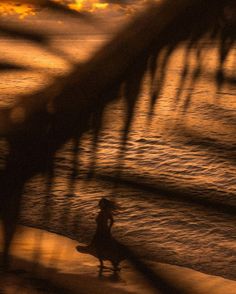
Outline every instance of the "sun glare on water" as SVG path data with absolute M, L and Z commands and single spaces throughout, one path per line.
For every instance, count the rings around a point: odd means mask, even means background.
M 1 3 L 0 1 L 0 15 L 17 15 L 22 19 L 30 15 L 34 15 L 36 11 L 36 7 L 35 7 L 31 4 L 24 4 L 18 1 L 14 1 L 8 0 L 10 1 L 4 1 Z M 92 12 L 105 9 L 108 8 L 109 4 L 103 1 L 103 2 L 99 0 L 76 0 L 68 2 L 61 0 L 55 0 L 55 2 L 58 2 L 67 6 L 71 9 L 73 10 L 80 11 L 87 11 Z
M 77 0 L 73 3 L 69 4 L 69 7 L 72 9 L 79 11 L 90 11 L 92 12 L 96 10 L 103 9 L 105 9 L 110 5 L 107 3 L 94 0 Z
M 23 19 L 24 18 L 29 15 L 34 15 L 35 13 L 35 9 L 32 5 L 28 4 L 24 4 L 16 1 L 9 1 L 5 2 L 5 1 L 2 3 L 0 3 L 0 15 L 19 15 L 19 17 Z

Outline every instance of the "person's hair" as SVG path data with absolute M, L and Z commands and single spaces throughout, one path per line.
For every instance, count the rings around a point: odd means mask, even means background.
M 107 208 L 113 211 L 117 211 L 119 208 L 119 207 L 115 201 L 107 199 L 108 198 L 102 197 L 99 202 L 99 206 L 102 205 L 106 208 Z

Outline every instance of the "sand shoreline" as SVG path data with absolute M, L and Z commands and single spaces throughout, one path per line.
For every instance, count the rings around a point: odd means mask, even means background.
M 114 275 L 112 271 L 108 269 L 101 275 L 99 275 L 98 261 L 94 257 L 76 252 L 75 247 L 78 243 L 77 241 L 52 233 L 30 227 L 19 226 L 12 248 L 12 270 L 8 273 L 1 276 L 0 283 L 0 293 L 8 294 L 13 293 L 63 293 L 112 293 L 116 294 L 135 293 L 139 294 L 163 293 L 154 289 L 144 277 L 134 269 L 130 263 L 125 261 L 122 265 L 122 270 L 118 275 Z M 202 294 L 231 294 L 235 293 L 236 285 L 236 281 L 228 280 L 220 277 L 207 275 L 193 270 L 177 266 L 159 263 L 155 263 L 154 267 L 157 275 L 171 285 L 181 293 Z

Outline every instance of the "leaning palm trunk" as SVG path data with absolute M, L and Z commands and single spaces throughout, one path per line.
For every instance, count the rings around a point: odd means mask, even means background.
M 135 104 L 139 95 L 143 78 L 148 70 L 153 78 L 158 70 L 157 61 L 164 49 L 166 53 L 162 72 L 166 71 L 165 65 L 177 46 L 184 42 L 188 41 L 187 50 L 204 38 L 213 39 L 219 41 L 219 69 L 216 82 L 220 83 L 224 81 L 222 66 L 235 40 L 235 18 L 226 13 L 227 9 L 235 9 L 234 1 L 192 0 L 164 0 L 149 7 L 124 28 L 107 44 L 98 51 L 88 62 L 79 66 L 68 76 L 36 94 L 22 97 L 13 108 L 1 110 L 1 134 L 9 142 L 9 153 L 5 169 L 1 176 L 1 212 L 3 220 L 5 237 L 4 252 L 4 263 L 7 264 L 10 247 L 19 213 L 23 188 L 26 182 L 36 174 L 45 173 L 53 174 L 53 159 L 56 151 L 70 139 L 74 137 L 78 143 L 82 135 L 89 130 L 94 131 L 95 145 L 102 127 L 102 119 L 106 106 L 113 101 L 123 95 L 127 103 L 127 112 L 124 123 L 123 147 L 125 144 L 134 112 Z M 155 91 L 150 100 L 150 106 L 154 106 L 159 91 Z M 159 84 L 161 88 L 162 79 Z

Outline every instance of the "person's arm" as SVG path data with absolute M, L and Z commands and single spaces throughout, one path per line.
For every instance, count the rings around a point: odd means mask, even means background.
M 111 228 L 114 222 L 113 216 L 111 215 L 109 216 L 110 222 L 109 228 Z

